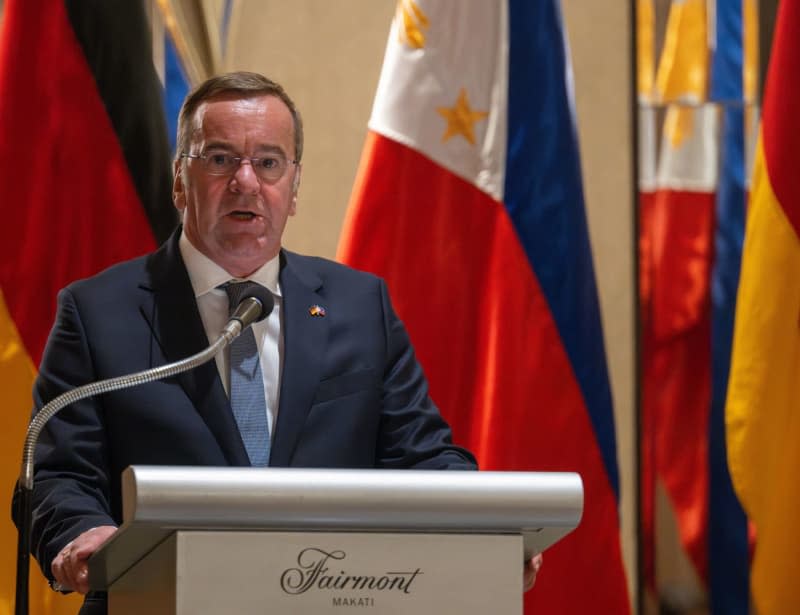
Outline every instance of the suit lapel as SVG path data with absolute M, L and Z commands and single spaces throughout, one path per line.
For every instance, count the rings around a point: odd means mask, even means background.
M 180 360 L 203 350 L 207 345 L 208 341 L 196 303 L 193 299 L 194 293 L 178 247 L 179 229 L 164 245 L 148 259 L 147 268 L 152 285 L 143 285 L 151 290 L 151 297 L 142 304 L 141 311 L 148 322 L 167 362 Z M 176 377 L 196 409 L 214 435 L 229 463 L 235 466 L 246 466 L 250 463 L 216 367 L 213 360 Z
M 282 371 L 279 408 L 270 461 L 271 466 L 288 466 L 310 409 L 318 385 L 322 376 L 322 370 L 328 337 L 328 319 L 311 313 L 313 306 L 324 306 L 324 298 L 318 293 L 323 283 L 317 274 L 305 266 L 301 258 L 289 252 L 283 251 L 280 277 L 283 302 L 284 365 Z

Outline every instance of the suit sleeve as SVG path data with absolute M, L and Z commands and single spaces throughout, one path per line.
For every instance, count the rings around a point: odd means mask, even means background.
M 382 408 L 378 461 L 379 467 L 390 468 L 436 469 L 453 469 L 474 470 L 478 467 L 475 458 L 469 451 L 453 444 L 450 428 L 429 396 L 427 380 L 417 360 L 406 329 L 392 308 L 385 283 L 381 280 L 381 296 L 387 345 L 386 362 L 383 377 Z
M 42 431 L 35 453 L 32 536 L 31 549 L 46 576 L 52 580 L 50 565 L 53 559 L 66 544 L 84 531 L 102 525 L 118 525 L 109 512 L 109 480 L 106 459 L 106 446 L 102 407 L 102 396 L 77 402 L 63 409 L 52 418 Z M 57 318 L 47 343 L 33 393 L 35 412 L 62 393 L 95 380 L 96 376 L 89 346 L 74 297 L 68 288 L 59 293 Z

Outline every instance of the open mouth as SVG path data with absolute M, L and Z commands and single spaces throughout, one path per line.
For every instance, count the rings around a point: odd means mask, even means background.
M 230 218 L 231 217 L 238 220 L 246 221 L 254 219 L 257 216 L 254 213 L 245 211 L 234 211 L 229 214 Z

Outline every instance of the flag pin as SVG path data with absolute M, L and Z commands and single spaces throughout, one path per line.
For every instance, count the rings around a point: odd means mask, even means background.
M 309 307 L 309 314 L 314 317 L 326 317 L 326 309 L 321 306 L 316 304 Z

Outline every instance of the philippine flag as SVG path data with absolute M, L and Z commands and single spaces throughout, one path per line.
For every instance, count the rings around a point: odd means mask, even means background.
M 573 112 L 570 67 L 557 0 L 400 0 L 391 31 L 362 159 L 340 243 L 339 260 L 385 277 L 431 384 L 431 395 L 453 427 L 456 441 L 474 450 L 484 470 L 578 471 L 585 485 L 585 513 L 578 529 L 548 551 L 535 589 L 527 595 L 526 606 L 551 613 L 629 613 L 629 605 L 619 543 L 618 484 L 613 413 L 585 213 Z

